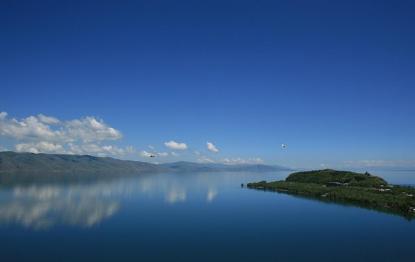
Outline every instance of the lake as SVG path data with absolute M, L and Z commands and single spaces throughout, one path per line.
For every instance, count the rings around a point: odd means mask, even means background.
M 328 203 L 284 194 L 248 189 L 240 185 L 251 181 L 284 179 L 289 172 L 259 173 L 234 173 L 221 173 L 153 174 L 84 183 L 20 185 L 0 188 L 0 261 L 77 261 L 81 260 L 116 261 L 279 261 L 415 261 L 414 243 L 415 237 L 415 221 L 409 221 L 399 216 L 361 208 Z M 401 184 L 415 184 L 415 172 L 385 172 L 373 172 L 392 183 Z

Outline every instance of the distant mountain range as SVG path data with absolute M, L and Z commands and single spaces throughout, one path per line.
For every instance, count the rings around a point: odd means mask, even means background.
M 253 164 L 228 164 L 206 163 L 198 163 L 181 161 L 181 162 L 168 163 L 164 164 L 160 164 L 159 166 L 166 168 L 170 171 L 177 172 L 268 172 L 277 171 L 292 170 L 285 167 L 275 165 Z
M 9 151 L 7 152 L 0 152 L 0 183 L 5 184 L 17 182 L 58 181 L 91 179 L 101 177 L 114 177 L 118 176 L 168 172 L 173 172 L 177 173 L 184 172 L 240 172 L 244 171 L 249 172 L 266 172 L 287 170 L 291 170 L 284 167 L 258 164 L 253 165 L 245 164 L 232 165 L 218 164 L 208 164 L 188 162 L 178 162 L 162 164 L 155 164 L 137 161 L 121 160 L 108 157 L 98 157 L 87 155 L 36 154 L 30 153 L 18 153 Z

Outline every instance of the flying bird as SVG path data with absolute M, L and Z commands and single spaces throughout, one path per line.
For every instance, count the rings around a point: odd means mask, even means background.
M 281 144 L 281 148 L 284 149 L 288 148 L 287 147 L 287 145 L 285 144 Z

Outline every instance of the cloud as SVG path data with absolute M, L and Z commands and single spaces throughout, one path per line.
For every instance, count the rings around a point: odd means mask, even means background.
M 8 114 L 5 112 L 0 112 L 0 135 L 18 140 L 58 142 L 62 143 L 67 142 L 81 141 L 86 142 L 92 142 L 108 140 L 117 140 L 122 138 L 121 132 L 109 126 L 100 119 L 88 116 L 83 118 L 66 121 L 61 121 L 56 118 L 40 114 L 37 116 L 31 116 L 18 120 L 14 118 L 7 118 Z
M 143 157 L 149 157 L 153 156 L 153 154 L 144 150 L 140 152 L 140 156 Z
M 8 112 L 0 112 L 0 120 L 2 120 L 6 118 L 8 114 L 6 113 Z
M 21 152 L 41 153 L 41 152 L 46 153 L 65 153 L 65 151 L 62 145 L 58 144 L 50 143 L 51 142 L 41 141 L 43 142 L 33 143 L 23 143 L 15 145 L 15 147 L 16 151 Z
M 222 163 L 227 164 L 261 164 L 265 162 L 260 158 L 256 157 L 257 158 L 250 158 L 246 159 L 240 158 L 225 158 L 221 160 Z
M 169 148 L 175 150 L 186 150 L 188 148 L 186 144 L 185 143 L 181 143 L 171 140 L 172 141 L 165 142 L 164 145 Z
M 99 156 L 107 156 L 111 155 L 120 156 L 134 152 L 134 149 L 130 146 L 123 148 L 111 145 L 105 145 L 93 144 L 89 143 L 91 144 L 79 144 L 81 145 L 73 144 L 69 144 L 69 149 L 63 153 L 72 154 L 91 154 Z
M 38 117 L 39 120 L 44 123 L 47 124 L 53 125 L 54 124 L 59 124 L 60 122 L 60 120 L 56 118 L 48 116 L 42 115 L 44 114 L 39 114 Z
M 214 153 L 218 153 L 219 151 L 219 150 L 213 143 L 209 142 L 207 142 L 206 145 L 207 145 L 207 149 L 212 152 Z
M 86 118 L 72 120 L 65 123 L 64 129 L 64 133 L 69 139 L 76 140 L 81 140 L 85 142 L 101 141 L 106 140 L 117 140 L 122 138 L 121 132 L 109 126 L 102 121 L 104 120 L 97 119 L 93 117 L 84 117 Z
M 216 161 L 206 156 L 200 155 L 199 156 L 197 159 L 197 162 L 202 163 L 215 163 Z
M 101 156 L 114 155 L 122 155 L 132 153 L 135 151 L 133 147 L 129 146 L 122 148 L 112 145 L 103 145 L 103 141 L 114 141 L 122 138 L 121 132 L 108 125 L 101 119 L 89 116 L 77 119 L 62 121 L 57 118 L 40 114 L 36 116 L 30 116 L 19 120 L 14 118 L 9 118 L 7 112 L 0 112 L 0 136 L 8 137 L 19 142 L 15 146 L 16 151 L 22 152 L 43 153 L 82 154 L 92 154 Z
M 21 120 L 11 119 L 6 118 L 8 113 L 2 112 L 0 118 L 0 135 L 12 138 L 19 140 L 39 140 L 56 141 L 62 139 L 63 135 L 62 130 L 52 130 L 49 125 L 44 123 L 34 116 L 30 116 Z
M 170 154 L 167 152 L 156 152 L 152 153 L 144 150 L 142 151 L 141 151 L 139 155 L 142 157 L 150 157 L 154 156 L 159 157 L 166 157 Z

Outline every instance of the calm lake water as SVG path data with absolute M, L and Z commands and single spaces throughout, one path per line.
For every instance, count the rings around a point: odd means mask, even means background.
M 78 261 L 82 260 L 117 261 L 301 261 L 415 261 L 415 221 L 408 221 L 401 217 L 356 207 L 333 204 L 282 194 L 241 188 L 241 184 L 254 181 L 285 179 L 287 172 L 272 173 L 214 173 L 146 175 L 80 184 L 48 184 L 28 185 L 0 188 L 0 261 Z M 415 172 L 377 172 L 391 183 L 415 184 Z

